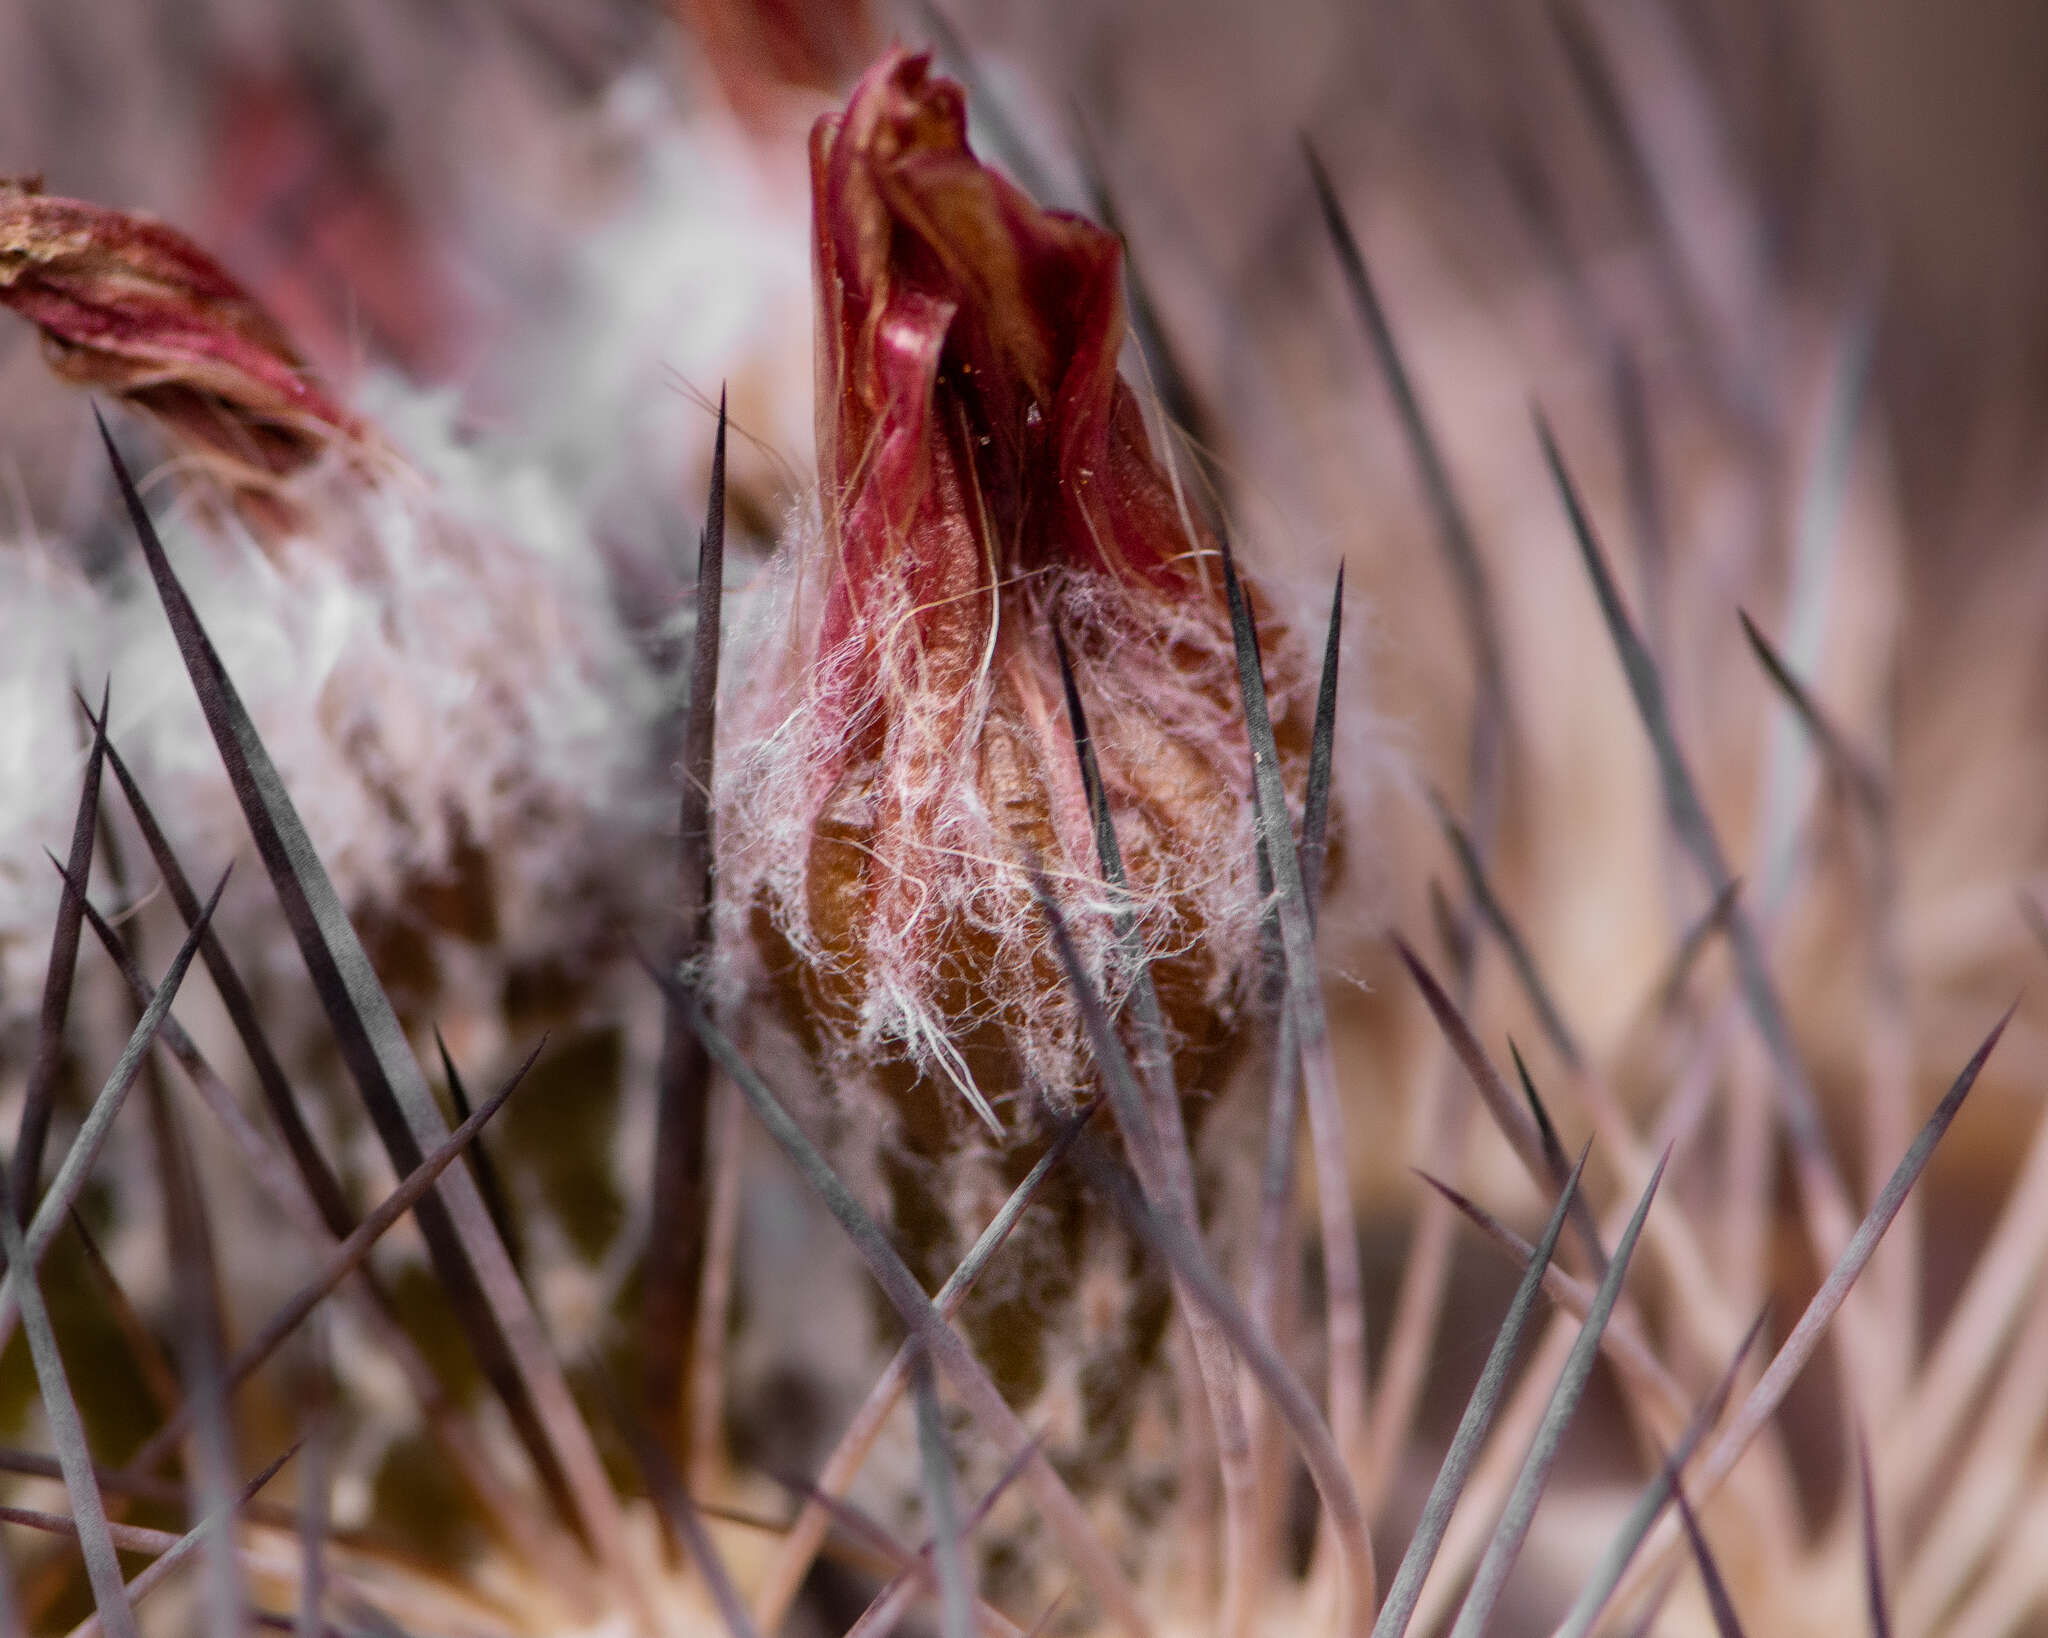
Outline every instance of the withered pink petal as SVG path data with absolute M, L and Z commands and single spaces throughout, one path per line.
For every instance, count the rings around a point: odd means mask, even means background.
M 187 446 L 225 461 L 235 476 L 254 481 L 285 476 L 313 459 L 334 436 L 357 437 L 361 428 L 313 381 L 283 328 L 218 263 L 184 236 L 151 219 L 12 185 L 0 185 L 0 303 L 41 329 L 50 347 L 52 368 L 68 379 L 114 393 L 157 417 Z
M 928 537 L 900 525 L 930 510 L 933 487 L 951 479 L 986 582 L 1059 566 L 1096 567 L 1134 586 L 1182 596 L 1196 585 L 1185 527 L 1133 396 L 1115 368 L 1124 332 L 1121 246 L 1112 234 L 1073 215 L 1042 208 L 970 151 L 961 88 L 931 75 L 927 57 L 895 52 L 865 75 L 844 113 L 821 120 L 813 136 L 815 244 L 819 298 L 819 459 L 837 574 L 856 583 L 842 597 L 848 609 L 861 607 L 865 580 L 929 573 L 928 554 L 958 549 L 950 531 Z M 946 564 L 937 578 L 951 588 L 965 565 Z M 955 603 L 944 619 L 974 617 Z

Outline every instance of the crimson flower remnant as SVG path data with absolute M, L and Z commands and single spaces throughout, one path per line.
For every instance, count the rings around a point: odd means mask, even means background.
M 65 380 L 115 396 L 162 422 L 180 448 L 211 466 L 245 509 L 275 495 L 280 483 L 309 466 L 336 440 L 359 440 L 364 429 L 316 383 L 283 327 L 214 259 L 182 234 L 148 217 L 47 194 L 34 181 L 0 180 L 0 304 L 40 328 L 52 370 Z
M 1077 1009 L 1032 882 L 1041 870 L 1084 961 L 1115 1011 L 1136 976 L 1116 928 L 1119 908 L 1132 915 L 1158 991 L 1199 1174 L 1256 1172 L 1241 1141 L 1222 1156 L 1205 1119 L 1249 1031 L 1264 909 L 1248 792 L 1250 760 L 1217 549 L 1152 446 L 1139 400 L 1116 369 L 1125 330 L 1120 242 L 1086 219 L 1041 207 L 970 151 L 962 89 L 901 51 L 882 60 L 812 136 L 820 493 L 816 517 L 797 525 L 745 624 L 721 721 L 719 831 L 724 1001 L 768 998 L 819 1071 L 817 1120 L 842 1171 L 884 1216 L 917 1273 L 935 1287 L 1045 1145 L 1049 1121 L 1077 1109 L 1096 1088 Z M 1165 1288 L 1098 1206 L 1056 1180 L 962 1312 L 965 1328 L 1014 1405 L 1032 1405 L 1057 1463 L 1083 1493 L 1120 1492 L 1131 1525 L 1172 1496 L 1183 1407 L 1167 1389 Z M 1297 798 L 1306 764 L 1313 674 L 1296 634 L 1269 616 L 1260 628 L 1285 776 Z M 1129 881 L 1121 896 L 1105 882 L 1064 692 L 1058 641 L 1065 641 Z

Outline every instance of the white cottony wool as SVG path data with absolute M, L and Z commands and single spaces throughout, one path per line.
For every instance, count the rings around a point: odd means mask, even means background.
M 413 924 L 409 895 L 454 877 L 465 854 L 488 859 L 492 967 L 505 968 L 615 937 L 622 907 L 645 901 L 631 886 L 667 827 L 657 732 L 666 704 L 663 684 L 612 603 L 604 565 L 567 506 L 530 474 L 498 470 L 445 435 L 439 406 L 414 404 L 403 422 L 410 465 L 336 455 L 287 483 L 298 526 L 262 545 L 213 506 L 181 505 L 160 483 L 147 486 L 168 551 L 351 913 Z M 292 961 L 215 746 L 138 553 L 102 583 L 91 583 L 39 546 L 0 552 L 11 652 L 0 674 L 0 1020 L 17 1021 L 35 1008 L 59 884 L 41 850 L 67 848 L 87 736 L 71 690 L 93 697 L 110 681 L 112 735 L 198 884 L 238 860 L 242 878 L 226 912 L 242 961 Z M 147 893 L 155 875 L 144 854 L 129 849 L 130 892 Z M 112 813 L 125 807 L 109 776 L 103 802 Z

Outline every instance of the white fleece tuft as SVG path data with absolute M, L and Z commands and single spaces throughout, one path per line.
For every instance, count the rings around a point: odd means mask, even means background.
M 286 492 L 303 525 L 264 548 L 211 508 L 153 504 L 170 555 L 350 913 L 423 926 L 414 895 L 453 878 L 466 855 L 486 858 L 493 964 L 498 970 L 604 940 L 624 907 L 645 903 L 641 871 L 656 869 L 667 812 L 656 748 L 666 691 L 611 604 L 604 566 L 572 516 L 530 472 L 499 471 L 449 437 L 443 408 L 384 391 L 386 424 L 401 422 L 414 470 L 389 461 L 370 473 L 337 456 L 292 480 Z M 39 988 L 58 883 L 40 848 L 64 851 L 83 753 L 72 680 L 92 697 L 112 678 L 112 734 L 197 884 L 239 857 L 241 877 L 259 877 L 247 832 L 153 589 L 139 562 L 98 588 L 37 551 L 0 551 L 0 587 L 19 643 L 0 676 L 0 767 L 7 775 L 0 831 L 0 1018 L 20 1016 Z M 292 962 L 262 883 L 239 881 L 226 931 L 251 966 Z M 155 876 L 138 849 L 129 867 L 138 892 Z M 109 777 L 103 799 L 114 812 L 125 806 Z

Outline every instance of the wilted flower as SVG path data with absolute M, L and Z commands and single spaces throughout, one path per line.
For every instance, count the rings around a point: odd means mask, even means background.
M 786 553 L 777 619 L 730 726 L 724 880 L 729 912 L 766 936 L 770 965 L 843 1056 L 870 1064 L 895 1058 L 957 1085 L 959 1111 L 1039 1093 L 1066 1104 L 1083 1083 L 1074 1015 L 1032 898 L 1027 867 L 1037 859 L 1055 876 L 1098 963 L 1113 941 L 1053 643 L 1059 629 L 1072 653 L 1146 937 L 1181 1045 L 1198 1054 L 1223 1044 L 1236 1017 L 1260 913 L 1248 803 L 1249 761 L 1214 550 L 1151 448 L 1138 400 L 1116 371 L 1124 329 L 1119 241 L 1088 221 L 1039 207 L 969 151 L 961 88 L 929 74 L 925 57 L 896 53 L 866 75 L 843 115 L 822 120 L 813 136 L 821 517 Z M 1281 732 L 1299 742 L 1303 665 L 1289 635 L 1265 631 Z
M 148 218 L 42 193 L 34 182 L 0 181 L 0 303 L 42 329 L 52 369 L 67 380 L 109 392 L 160 419 L 188 450 L 208 459 L 238 496 L 273 492 L 278 482 L 310 465 L 335 437 L 360 438 L 363 428 L 310 379 L 295 347 L 275 321 L 215 260 L 181 234 Z

